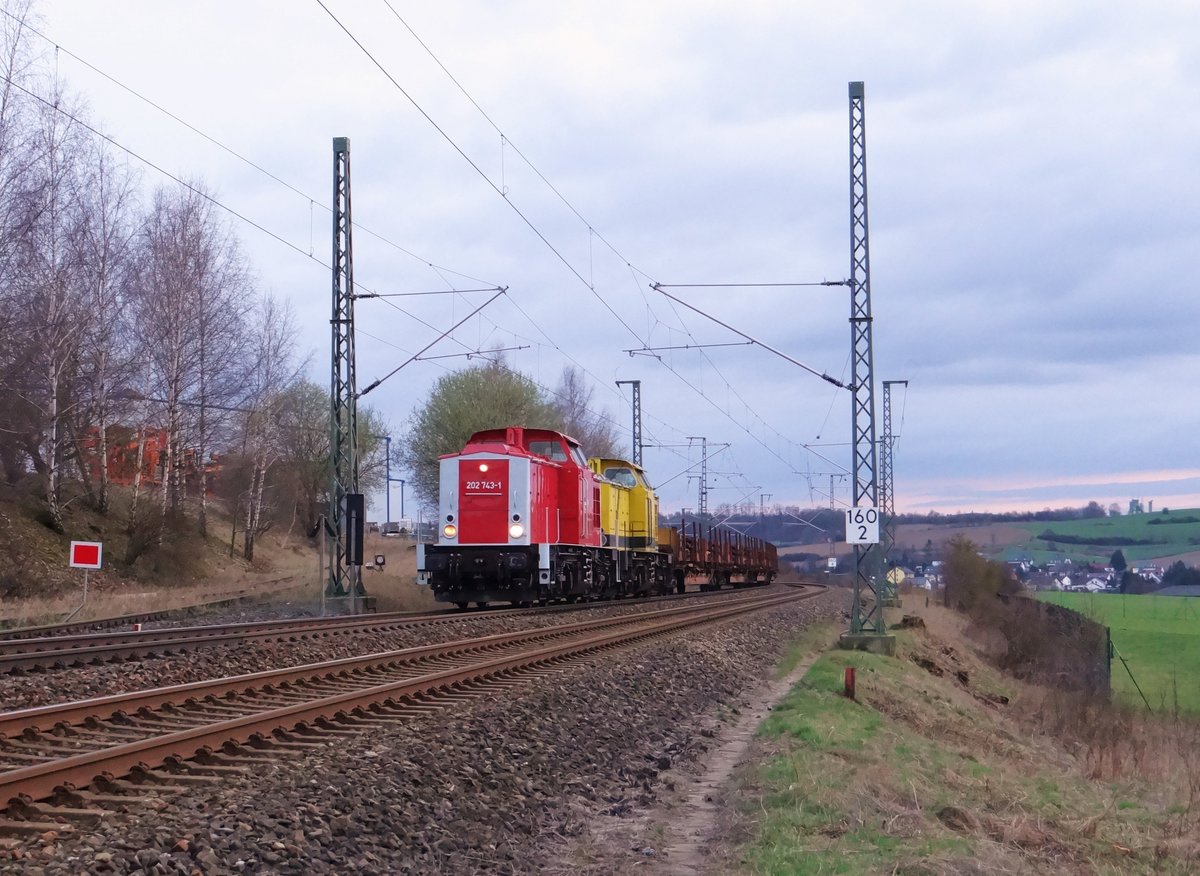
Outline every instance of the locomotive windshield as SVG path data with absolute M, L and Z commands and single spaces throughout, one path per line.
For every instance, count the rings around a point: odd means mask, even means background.
M 538 439 L 529 442 L 529 451 L 534 454 L 544 457 L 557 462 L 566 462 L 568 458 L 567 454 L 560 442 L 553 440 Z
M 604 477 L 609 480 L 626 487 L 633 487 L 637 486 L 637 480 L 632 470 L 627 467 L 609 467 L 604 470 Z

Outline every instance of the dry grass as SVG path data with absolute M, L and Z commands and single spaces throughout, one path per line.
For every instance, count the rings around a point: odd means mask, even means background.
M 74 619 L 83 620 L 195 606 L 237 596 L 274 603 L 320 603 L 326 573 L 320 568 L 317 551 L 304 540 L 293 535 L 268 533 L 258 540 L 254 564 L 229 559 L 226 546 L 215 545 L 208 560 L 209 574 L 198 580 L 169 584 L 147 584 L 103 574 L 92 575 L 87 600 Z M 368 559 L 383 553 L 387 561 L 382 571 L 364 569 L 364 588 L 377 599 L 378 611 L 425 610 L 436 606 L 428 590 L 415 585 L 415 544 L 408 538 L 385 538 L 369 534 L 366 544 Z M 74 590 L 22 599 L 0 599 L 0 627 L 60 622 L 80 605 L 82 594 L 82 573 L 76 570 L 78 581 Z
M 993 668 L 988 656 L 1004 643 L 974 639 L 977 629 L 961 616 L 917 599 L 905 599 L 904 614 L 918 615 L 924 625 L 899 631 L 896 659 L 836 651 L 826 654 L 763 725 L 762 765 L 742 775 L 743 821 L 754 837 L 742 857 L 745 871 L 767 873 L 1055 873 L 1196 872 L 1200 852 L 1200 722 L 1178 715 L 1153 718 L 1016 681 Z M 859 703 L 851 703 L 839 695 L 844 666 L 857 667 Z
M 366 540 L 365 547 L 368 560 L 381 553 L 387 560 L 381 571 L 376 569 L 364 570 L 364 589 L 377 599 L 377 610 L 382 611 L 401 611 L 434 609 L 438 606 L 428 588 L 416 586 L 415 540 L 409 537 L 383 537 L 377 534 L 369 534 Z

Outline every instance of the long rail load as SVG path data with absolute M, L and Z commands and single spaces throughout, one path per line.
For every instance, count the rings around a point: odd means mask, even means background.
M 693 583 L 703 589 L 771 583 L 778 571 L 776 546 L 723 527 L 694 522 L 675 528 L 658 526 L 658 499 L 641 466 L 620 458 L 586 458 L 576 440 L 552 430 L 511 427 L 475 432 L 461 452 L 440 457 L 437 543 L 417 545 L 417 583 L 430 587 L 436 599 L 466 608 L 470 603 L 508 602 L 519 605 L 557 600 L 597 599 L 682 593 Z

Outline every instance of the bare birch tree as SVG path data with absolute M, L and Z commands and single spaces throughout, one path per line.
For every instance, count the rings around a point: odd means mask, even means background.
M 77 242 L 82 296 L 88 317 L 81 350 L 81 393 L 87 398 L 75 427 L 80 474 L 97 510 L 107 514 L 110 498 L 110 475 L 108 466 L 109 428 L 113 415 L 128 406 L 114 405 L 113 389 L 129 389 L 133 379 L 133 346 L 128 340 L 135 335 L 129 316 L 129 276 L 135 224 L 135 201 L 132 175 L 98 142 L 89 143 L 88 174 L 85 181 L 82 216 Z M 93 427 L 95 431 L 95 454 L 97 458 L 97 484 L 91 484 L 90 467 L 83 446 L 82 437 Z
M 86 323 L 80 297 L 79 264 L 76 242 L 81 221 L 82 185 L 80 166 L 84 145 L 83 129 L 56 108 L 67 99 L 58 92 L 52 105 L 38 104 L 31 140 L 31 167 L 20 200 L 16 253 L 20 274 L 14 281 L 24 304 L 21 326 L 33 372 L 37 375 L 33 401 L 39 417 L 40 457 L 50 526 L 59 531 L 63 530 L 61 484 L 65 453 L 69 443 L 68 417 L 77 400 L 71 390 L 78 363 L 78 351 Z M 77 116 L 80 110 L 73 108 L 70 114 Z
M 159 188 L 139 237 L 135 273 L 136 315 L 141 331 L 151 393 L 163 403 L 168 437 L 162 476 L 162 517 L 180 515 L 187 490 L 185 464 L 188 451 L 199 476 L 201 530 L 206 529 L 207 489 L 204 466 L 213 443 L 226 425 L 228 409 L 237 407 L 244 393 L 243 324 L 249 298 L 248 274 L 237 243 L 198 182 L 185 187 Z
M 622 455 L 615 424 L 606 412 L 593 410 L 594 387 L 590 386 L 583 372 L 576 367 L 568 366 L 563 369 L 558 388 L 552 394 L 550 403 L 561 419 L 563 431 L 575 438 L 589 456 L 613 457 Z
M 205 202 L 193 193 L 179 188 L 158 188 L 137 242 L 133 287 L 135 317 L 140 330 L 148 388 L 163 406 L 167 440 L 162 463 L 161 513 L 164 524 L 168 514 L 178 515 L 182 509 L 181 459 L 184 439 L 184 404 L 195 383 L 196 364 L 195 321 L 195 254 L 204 229 Z
M 14 281 L 20 276 L 17 251 L 24 211 L 24 196 L 30 169 L 27 154 L 29 136 L 30 100 L 21 89 L 30 83 L 32 59 L 25 24 L 30 17 L 31 0 L 5 0 L 4 9 L 10 14 L 0 17 L 0 109 L 0 323 L 8 328 L 0 334 L 0 468 L 6 481 L 13 484 L 27 472 L 28 461 L 39 445 L 28 364 L 24 359 L 24 339 L 18 331 L 23 302 Z
M 262 299 L 254 335 L 255 349 L 254 365 L 248 383 L 251 390 L 244 443 L 251 466 L 246 492 L 244 523 L 245 531 L 243 556 L 247 560 L 253 560 L 256 536 L 270 527 L 272 516 L 267 489 L 269 472 L 283 454 L 284 443 L 281 436 L 282 412 L 291 389 L 299 377 L 294 354 L 295 323 L 291 308 L 269 295 Z

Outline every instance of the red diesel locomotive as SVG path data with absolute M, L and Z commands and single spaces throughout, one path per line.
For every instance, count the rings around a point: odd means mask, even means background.
M 418 584 L 430 586 L 437 600 L 465 607 L 470 603 L 510 602 L 519 605 L 548 600 L 658 594 L 685 590 L 687 575 L 704 575 L 703 587 L 770 583 L 778 569 L 774 545 L 727 530 L 693 524 L 688 532 L 657 526 L 657 501 L 639 466 L 615 460 L 593 460 L 592 467 L 575 439 L 553 430 L 510 427 L 475 432 L 461 452 L 440 457 L 438 543 L 417 545 Z M 630 506 L 650 512 L 630 515 Z M 604 532 L 604 520 L 618 532 Z

